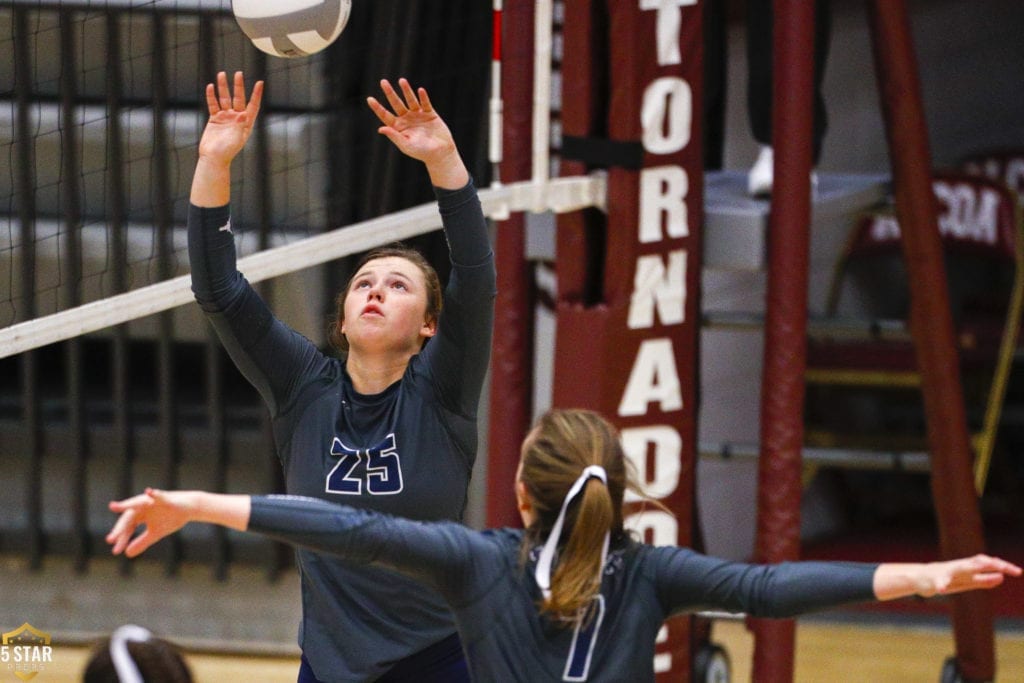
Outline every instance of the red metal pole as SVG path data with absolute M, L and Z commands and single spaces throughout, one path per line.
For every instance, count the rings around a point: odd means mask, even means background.
M 931 158 L 908 14 L 903 0 L 872 0 L 869 4 L 875 63 L 890 150 L 897 216 L 900 225 L 911 295 L 910 322 L 922 384 L 932 467 L 932 494 L 938 520 L 941 553 L 944 559 L 984 552 L 982 524 L 973 482 L 970 439 L 968 433 L 945 272 L 931 180 Z M 966 680 L 992 680 L 994 673 L 993 615 L 990 595 L 984 590 L 952 597 L 952 613 L 959 668 Z
M 806 338 L 810 201 L 810 176 L 812 161 L 812 108 L 814 31 L 814 3 L 803 0 L 775 0 L 773 28 L 773 96 L 772 141 L 775 152 L 773 193 L 769 225 L 769 269 L 767 287 L 764 364 L 762 385 L 756 560 L 773 563 L 798 559 L 800 550 L 801 457 L 803 441 L 804 370 L 806 363 Z M 753 679 L 759 681 L 792 681 L 794 671 L 795 621 L 751 619 L 750 623 L 755 635 Z
M 525 215 L 517 213 L 499 224 L 495 244 L 497 271 L 497 292 L 491 369 L 486 521 L 488 527 L 517 526 L 521 524 L 516 508 L 512 485 L 518 462 L 519 446 L 529 427 L 532 416 L 533 338 L 533 317 L 532 274 L 525 256 Z M 499 166 L 503 182 L 526 180 L 531 176 L 531 145 L 533 88 L 534 2 L 510 2 L 503 10 L 503 46 L 502 91 L 504 95 L 503 160 Z

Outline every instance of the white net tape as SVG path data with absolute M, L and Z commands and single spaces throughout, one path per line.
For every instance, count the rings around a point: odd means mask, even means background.
M 436 204 L 432 202 L 240 258 L 237 267 L 253 283 L 304 269 L 392 242 L 404 240 L 439 229 L 441 224 Z M 186 275 L 0 329 L 0 358 L 6 357 L 171 309 L 193 301 L 190 276 Z M 479 194 L 485 215 L 501 221 L 513 212 L 544 210 L 561 213 L 592 207 L 605 209 L 606 189 L 605 177 L 601 172 L 589 176 L 554 179 L 544 183 L 522 182 L 482 189 Z

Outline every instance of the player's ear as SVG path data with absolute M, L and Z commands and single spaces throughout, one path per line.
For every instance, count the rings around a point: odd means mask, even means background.
M 435 335 L 437 330 L 437 323 L 436 318 L 427 318 L 421 327 L 420 336 L 424 339 L 429 339 Z
M 521 480 L 517 479 L 515 483 L 515 492 L 518 509 L 525 527 L 531 526 L 535 519 L 535 511 L 525 485 Z

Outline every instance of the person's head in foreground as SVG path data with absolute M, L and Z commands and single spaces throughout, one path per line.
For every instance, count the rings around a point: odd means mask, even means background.
M 104 639 L 95 646 L 83 674 L 83 683 L 191 683 L 193 679 L 189 668 L 181 652 L 169 642 L 154 636 L 147 629 L 128 623 L 116 629 L 109 638 Z
M 623 532 L 622 504 L 625 489 L 630 485 L 625 455 L 616 428 L 597 413 L 585 410 L 555 410 L 542 416 L 524 440 L 515 487 L 517 502 L 527 533 L 524 539 L 524 551 L 549 539 L 557 541 L 564 528 L 567 535 L 556 570 L 550 581 L 551 589 L 543 608 L 563 618 L 572 619 L 599 593 L 600 571 L 612 539 L 619 539 Z

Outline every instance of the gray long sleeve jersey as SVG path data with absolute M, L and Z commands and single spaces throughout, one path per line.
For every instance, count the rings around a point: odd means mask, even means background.
M 561 626 L 537 611 L 540 593 L 533 576 L 534 558 L 519 566 L 521 530 L 504 529 L 478 532 L 454 523 L 423 523 L 295 497 L 255 497 L 247 530 L 356 562 L 399 571 L 431 587 L 444 597 L 453 609 L 473 679 L 481 682 L 604 681 L 613 682 L 654 680 L 653 661 L 656 635 L 664 619 L 676 613 L 710 608 L 766 617 L 788 617 L 815 610 L 874 599 L 872 585 L 876 564 L 807 562 L 755 565 L 720 560 L 678 547 L 655 547 L 627 540 L 611 551 L 606 565 L 595 619 L 582 633 Z
M 271 412 L 276 451 L 284 469 L 287 492 L 423 520 L 461 520 L 466 502 L 466 493 L 477 448 L 477 406 L 489 359 L 495 290 L 494 261 L 476 191 L 471 183 L 459 191 L 435 190 L 453 265 L 437 332 L 421 353 L 413 357 L 402 379 L 375 396 L 357 394 L 341 360 L 323 354 L 315 345 L 276 318 L 236 268 L 235 248 L 227 208 L 189 209 L 189 248 L 194 294 L 236 365 L 261 394 Z M 455 633 L 455 623 L 440 594 L 403 576 L 374 571 L 302 548 L 297 554 L 301 575 L 303 613 L 298 640 L 317 677 L 325 682 L 374 680 L 400 660 Z

